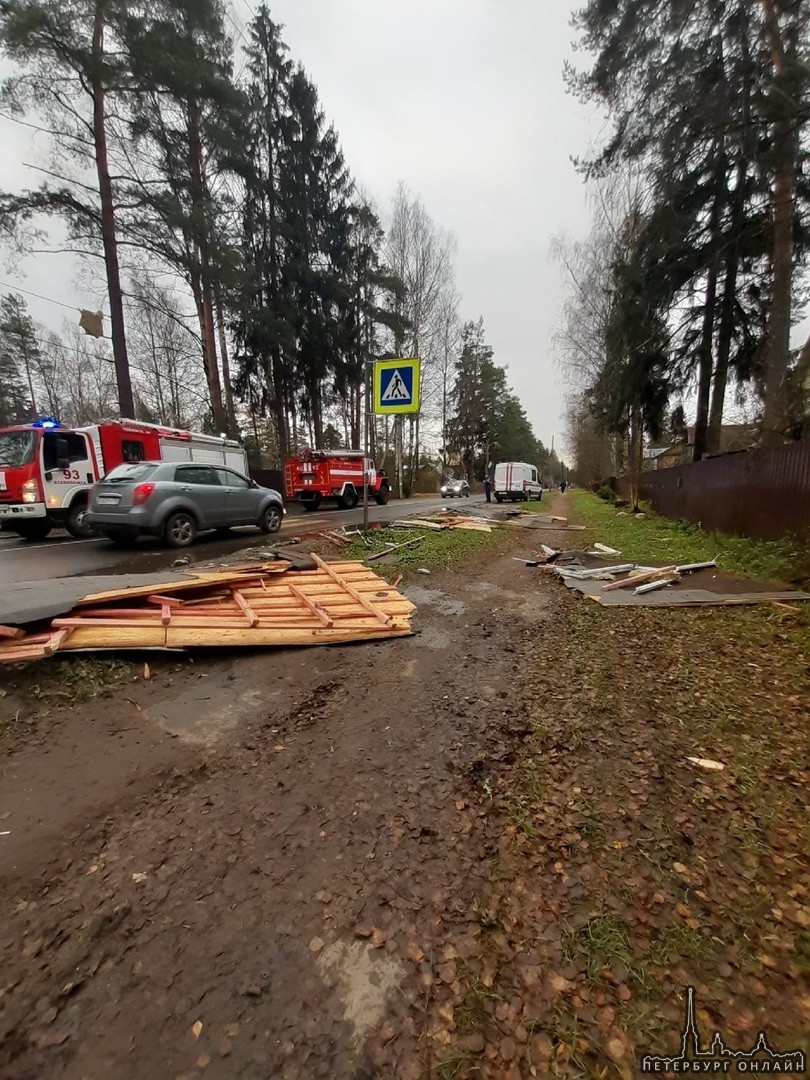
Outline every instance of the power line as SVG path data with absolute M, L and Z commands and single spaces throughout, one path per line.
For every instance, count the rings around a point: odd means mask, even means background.
M 70 305 L 65 303 L 29 290 L 0 281 L 0 287 L 9 289 L 15 292 L 20 292 L 36 298 L 65 308 L 73 312 L 81 310 L 73 305 Z

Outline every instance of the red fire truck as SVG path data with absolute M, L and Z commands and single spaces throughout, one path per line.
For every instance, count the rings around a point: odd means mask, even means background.
M 369 499 L 373 498 L 379 506 L 388 503 L 390 492 L 390 484 L 383 470 L 377 471 L 373 461 L 366 459 L 362 451 L 307 451 L 284 460 L 285 499 L 299 501 L 305 510 L 315 511 L 322 502 L 333 501 L 342 509 L 353 509 L 363 497 L 364 464 L 369 477 Z
M 62 428 L 56 420 L 47 418 L 28 425 L 0 429 L 0 525 L 29 540 L 43 539 L 54 527 L 63 526 L 76 538 L 94 535 L 84 522 L 89 488 L 113 468 L 123 463 L 143 460 L 195 461 L 228 466 L 246 474 L 247 463 L 244 451 L 232 440 L 124 419 L 76 429 Z

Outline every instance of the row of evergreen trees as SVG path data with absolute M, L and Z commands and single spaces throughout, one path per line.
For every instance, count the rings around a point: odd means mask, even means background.
M 122 415 L 138 413 L 130 362 L 132 329 L 125 320 L 127 274 L 161 267 L 174 274 L 193 301 L 212 429 L 237 432 L 237 395 L 254 416 L 272 416 L 276 452 L 284 454 L 303 428 L 323 443 L 326 411 L 340 399 L 352 412 L 351 442 L 359 444 L 363 363 L 381 349 L 381 333 L 394 333 L 403 320 L 396 307 L 401 282 L 382 267 L 383 234 L 376 216 L 354 185 L 333 127 L 326 123 L 314 84 L 300 65 L 292 61 L 266 6 L 260 7 L 245 33 L 242 71 L 234 77 L 230 13 L 220 0 L 8 0 L 0 4 L 0 42 L 19 70 L 3 87 L 8 108 L 49 133 L 54 158 L 37 188 L 0 197 L 0 227 L 26 252 L 41 214 L 60 215 L 67 228 L 71 251 L 104 255 L 118 402 Z
M 790 351 L 790 331 L 803 300 L 801 278 L 808 248 L 807 122 L 810 81 L 810 5 L 803 0 L 588 0 L 575 18 L 581 47 L 594 59 L 589 71 L 568 73 L 570 87 L 585 100 L 606 108 L 613 123 L 613 137 L 596 157 L 580 165 L 596 193 L 597 223 L 590 243 L 566 254 L 574 302 L 568 308 L 566 342 L 591 414 L 602 431 L 629 436 L 632 462 L 639 462 L 644 435 L 657 436 L 672 398 L 695 395 L 695 459 L 718 449 L 729 388 L 759 397 L 762 443 L 772 444 L 800 436 L 808 413 L 798 355 Z M 575 404 L 573 414 L 583 418 L 583 409 Z

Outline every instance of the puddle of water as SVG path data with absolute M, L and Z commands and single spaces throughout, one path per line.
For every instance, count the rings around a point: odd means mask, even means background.
M 316 963 L 324 982 L 329 986 L 336 986 L 341 997 L 345 1019 L 354 1026 L 356 1039 L 363 1038 L 379 1024 L 384 1016 L 387 995 L 402 983 L 404 975 L 401 965 L 387 954 L 361 941 L 346 943 L 337 940 L 323 949 L 317 956 Z
M 467 609 L 463 601 L 448 596 L 440 589 L 430 589 L 414 585 L 407 588 L 404 593 L 413 603 L 433 608 L 438 614 L 453 616 L 460 615 Z
M 451 643 L 451 639 L 449 635 L 443 631 L 434 627 L 428 626 L 420 628 L 419 633 L 411 639 L 414 645 L 435 650 L 447 649 Z
M 250 689 L 236 692 L 236 682 L 225 685 L 209 684 L 209 679 L 200 679 L 197 683 L 185 689 L 182 699 L 169 700 L 149 708 L 148 715 L 169 733 L 191 743 L 200 744 L 216 742 L 237 726 L 242 720 L 256 716 L 262 709 L 266 710 L 268 699 L 274 692 L 261 689 Z

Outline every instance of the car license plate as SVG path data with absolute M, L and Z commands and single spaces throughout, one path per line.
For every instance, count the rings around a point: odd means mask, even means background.
M 106 495 L 102 494 L 97 496 L 97 502 L 100 504 L 117 504 L 120 500 L 120 496 L 116 495 Z
M 4 491 L 7 490 L 6 477 L 4 472 L 0 472 L 0 490 Z

